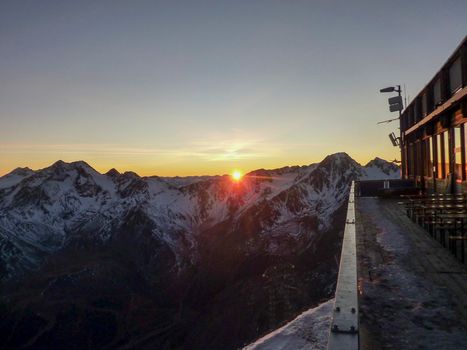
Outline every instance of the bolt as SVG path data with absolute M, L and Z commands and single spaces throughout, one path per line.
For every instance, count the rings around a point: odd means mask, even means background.
M 353 313 L 357 312 L 356 311 L 356 310 L 353 306 L 351 309 L 352 314 Z
M 351 332 L 355 332 L 355 327 L 353 326 L 351 326 L 350 329 Z
M 340 308 L 338 305 L 335 309 L 336 312 L 340 312 Z

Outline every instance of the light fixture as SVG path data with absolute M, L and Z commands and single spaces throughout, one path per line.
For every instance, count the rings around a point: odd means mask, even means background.
M 380 89 L 381 94 L 382 93 L 391 92 L 395 91 L 395 87 L 388 87 L 386 88 Z

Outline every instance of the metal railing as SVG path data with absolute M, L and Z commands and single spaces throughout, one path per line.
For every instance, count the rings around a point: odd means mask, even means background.
M 356 183 L 352 182 L 349 196 L 346 221 L 343 240 L 339 270 L 335 296 L 335 302 L 330 330 L 328 345 L 328 350 L 336 350 L 340 349 L 351 350 L 359 350 L 359 318 L 358 299 L 357 276 L 356 238 L 355 217 L 355 196 L 354 191 Z
M 400 179 L 389 179 L 387 180 L 360 180 L 355 183 L 355 192 L 357 196 L 363 197 L 383 195 L 387 191 L 394 191 L 396 194 L 398 191 L 408 191 L 409 189 L 418 190 L 415 185 L 414 180 Z

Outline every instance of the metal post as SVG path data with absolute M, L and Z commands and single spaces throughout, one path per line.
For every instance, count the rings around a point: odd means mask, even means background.
M 401 120 L 402 111 L 400 110 L 398 111 L 399 117 L 399 128 L 400 132 L 399 139 L 400 140 L 399 144 L 401 155 L 401 178 L 405 178 L 405 169 L 406 167 L 404 154 L 404 141 L 402 137 L 402 118 Z M 401 86 L 397 84 L 398 89 L 396 91 L 398 92 L 398 96 L 401 97 L 401 91 L 402 93 Z M 403 109 L 406 106 L 402 106 Z

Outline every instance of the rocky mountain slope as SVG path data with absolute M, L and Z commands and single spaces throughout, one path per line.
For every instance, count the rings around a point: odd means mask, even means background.
M 351 180 L 361 178 L 399 178 L 399 168 L 378 158 L 362 167 L 343 152 L 326 157 L 318 164 L 269 170 L 259 169 L 248 174 L 238 183 L 225 176 L 179 178 L 141 177 L 132 172 L 120 173 L 114 169 L 102 175 L 83 162 L 66 163 L 59 161 L 47 168 L 35 171 L 26 168 L 18 169 L 0 179 L 0 275 L 4 289 L 0 304 L 3 316 L 0 321 L 0 335 L 8 339 L 4 348 L 46 348 L 52 345 L 69 349 L 71 341 L 78 348 L 187 348 L 237 348 L 332 293 L 344 217 L 345 202 Z

